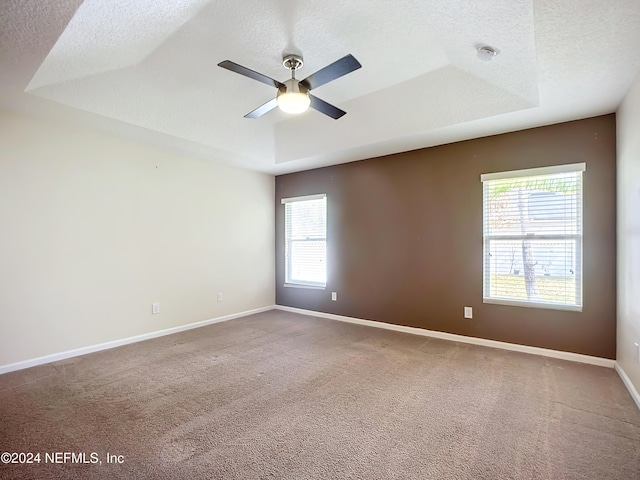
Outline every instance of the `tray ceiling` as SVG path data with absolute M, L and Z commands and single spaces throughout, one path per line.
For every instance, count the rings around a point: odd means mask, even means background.
M 640 1 L 518 1 L 418 0 L 328 2 L 324 1 L 130 0 L 60 0 L 56 3 L 9 0 L 0 5 L 2 105 L 7 108 L 81 124 L 121 136 L 211 160 L 277 174 L 611 112 L 616 109 L 640 67 Z M 281 58 L 286 53 L 303 54 L 305 63 L 298 76 L 302 78 L 351 52 L 364 67 L 313 91 L 317 96 L 349 112 L 337 122 L 313 110 L 293 117 L 276 110 L 256 120 L 242 116 L 275 96 L 275 89 L 217 67 L 226 58 L 282 81 L 288 77 Z M 480 61 L 475 54 L 478 46 L 486 44 L 499 48 L 500 54 L 491 61 Z

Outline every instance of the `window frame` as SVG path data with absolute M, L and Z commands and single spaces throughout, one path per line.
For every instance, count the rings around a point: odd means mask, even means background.
M 482 215 L 483 225 L 483 303 L 525 307 L 575 311 L 581 312 L 584 304 L 583 290 L 584 270 L 583 253 L 584 231 L 584 173 L 586 169 L 586 162 L 527 169 L 481 174 L 481 180 L 483 187 L 483 211 Z M 487 183 L 493 180 L 501 180 L 557 174 L 563 173 L 580 173 L 579 188 L 576 208 L 579 228 L 579 232 L 574 234 L 542 234 L 488 235 L 486 225 L 489 220 L 486 209 L 488 202 L 489 191 L 486 187 Z M 540 240 L 556 240 L 560 241 L 575 240 L 575 267 L 576 275 L 575 280 L 576 304 L 570 304 L 545 301 L 535 301 L 491 296 L 491 274 L 490 255 L 491 241 L 515 240 L 520 241 L 527 239 Z
M 281 198 L 281 204 L 285 206 L 284 219 L 284 270 L 285 280 L 283 286 L 285 287 L 309 289 L 326 290 L 327 278 L 327 228 L 328 206 L 327 197 L 326 193 L 316 194 L 285 198 Z M 308 237 L 304 239 L 290 239 L 287 233 L 287 222 L 286 205 L 300 202 L 324 199 L 325 205 L 324 211 L 325 225 L 324 236 L 312 237 Z M 325 269 L 325 283 L 314 282 L 297 279 L 292 279 L 292 263 L 289 259 L 288 254 L 292 249 L 293 242 L 324 241 L 325 249 L 324 261 Z

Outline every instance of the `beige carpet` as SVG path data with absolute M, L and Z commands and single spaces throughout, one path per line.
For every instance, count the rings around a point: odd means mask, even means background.
M 274 311 L 166 337 L 0 376 L 0 452 L 41 452 L 41 464 L 0 466 L 0 479 L 26 478 L 273 479 L 608 479 L 623 480 L 640 479 L 640 413 L 614 370 L 446 341 Z M 89 463 L 93 451 L 102 464 L 45 463 L 45 452 L 84 452 Z M 106 464 L 106 453 L 123 456 L 123 464 Z

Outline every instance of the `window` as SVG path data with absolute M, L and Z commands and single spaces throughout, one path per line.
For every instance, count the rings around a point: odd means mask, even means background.
M 582 306 L 582 179 L 586 164 L 582 163 L 481 175 L 483 190 L 483 239 L 484 260 L 483 297 L 485 303 L 500 303 L 539 307 L 581 310 Z
M 285 206 L 285 286 L 301 286 L 321 288 L 326 287 L 326 194 L 321 194 L 283 199 L 281 201 Z

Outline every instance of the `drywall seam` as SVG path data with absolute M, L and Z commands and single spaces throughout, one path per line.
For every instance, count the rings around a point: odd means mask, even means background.
M 275 309 L 274 305 L 246 311 L 188 324 L 130 337 L 71 350 L 48 355 L 6 365 L 0 367 L 0 375 L 3 374 L 36 366 L 100 351 L 114 348 L 125 345 L 181 332 L 214 324 Z
M 280 310 L 356 324 L 430 337 L 506 350 L 549 357 L 610 368 L 615 368 L 616 360 L 542 348 L 497 341 L 442 332 L 413 327 L 404 326 L 332 314 L 276 305 L 275 308 Z

